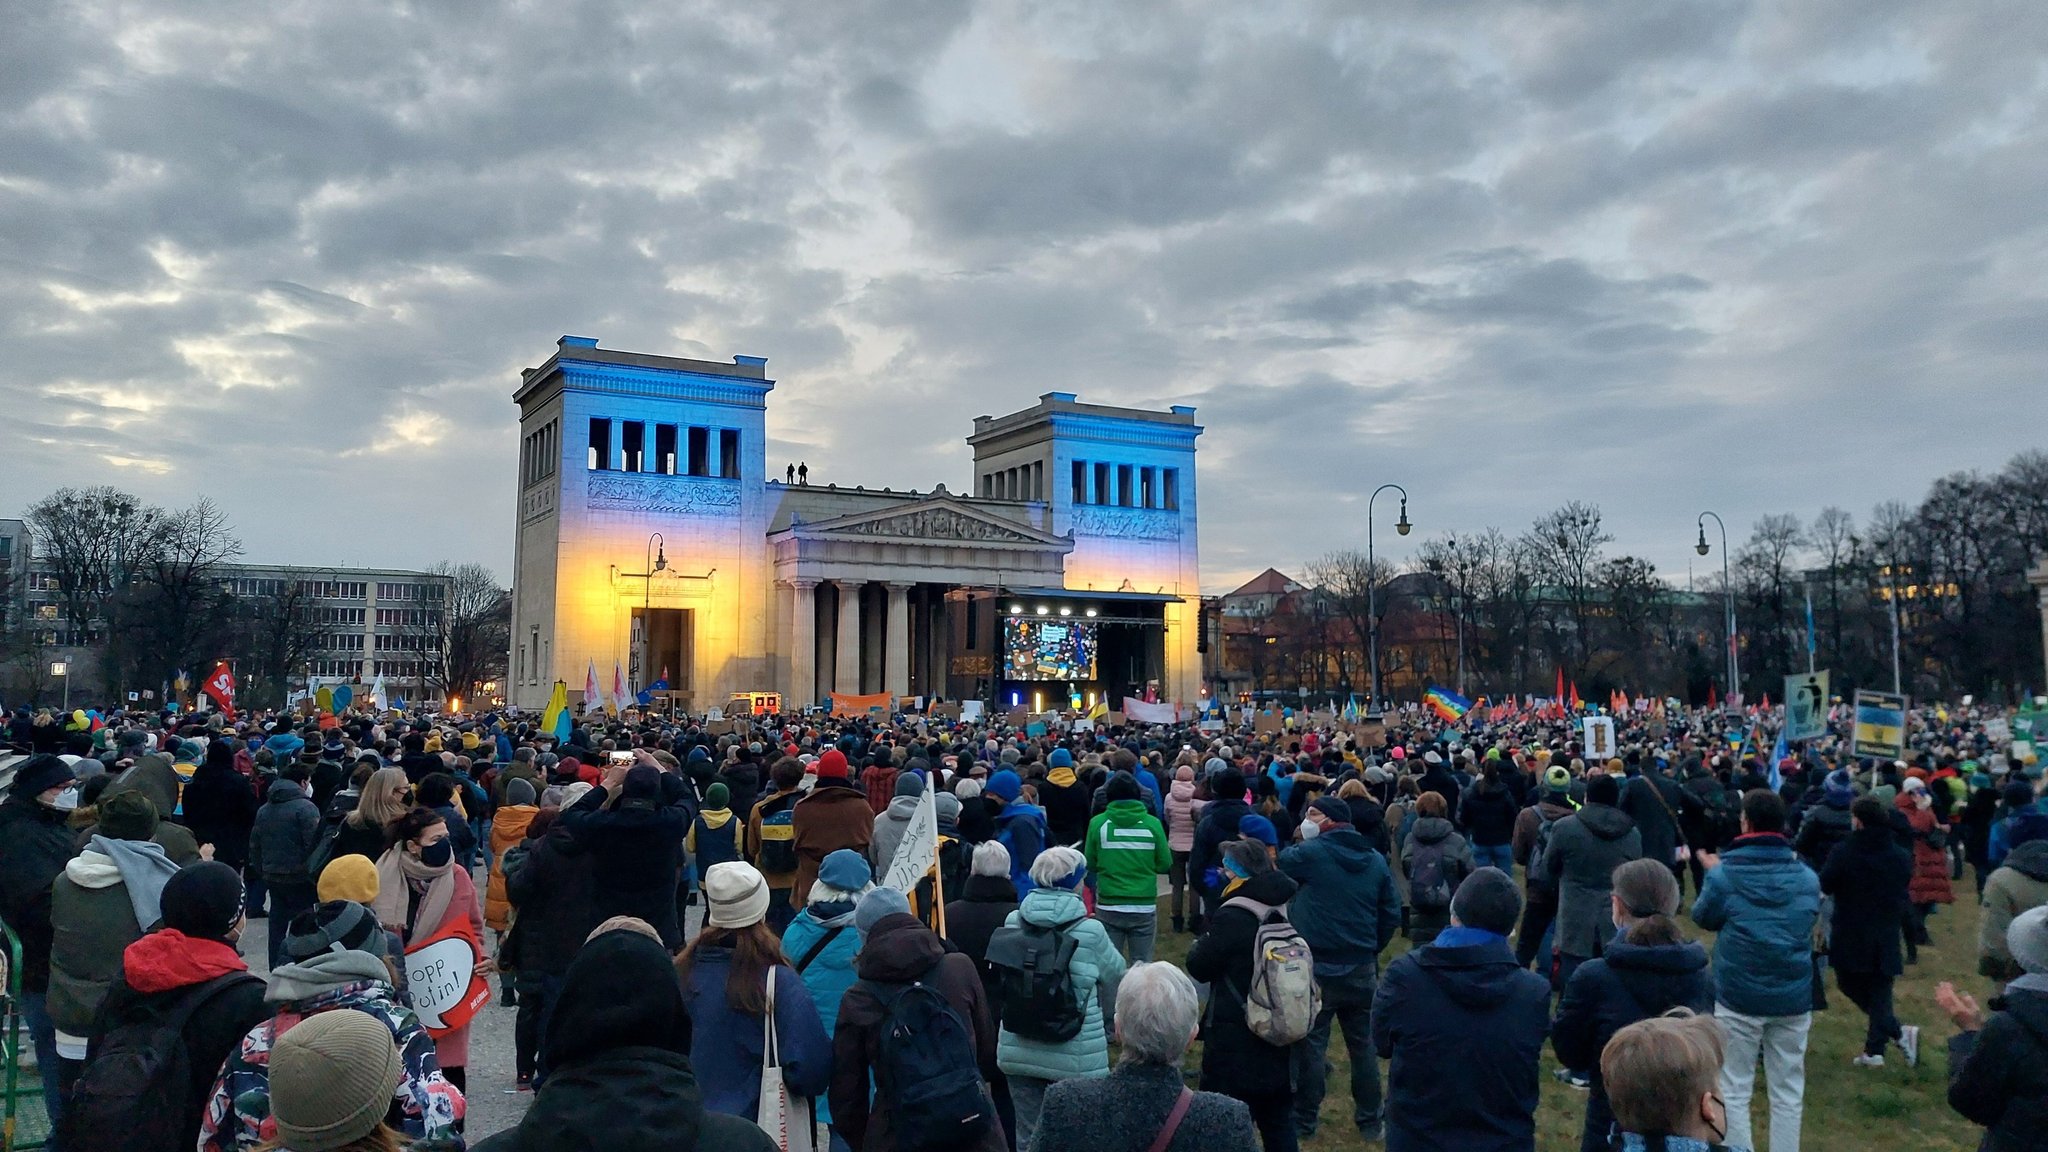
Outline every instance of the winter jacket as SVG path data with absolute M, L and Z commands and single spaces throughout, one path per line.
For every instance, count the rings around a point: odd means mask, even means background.
M 895 1148 L 892 1091 L 880 1082 L 881 1045 L 888 1015 L 878 992 L 919 981 L 943 997 L 966 1026 L 983 1080 L 996 1073 L 997 1036 L 973 962 L 960 954 L 948 954 L 943 942 L 912 915 L 897 912 L 875 922 L 859 954 L 859 979 L 844 996 L 833 1041 L 831 1098 L 833 1126 L 851 1146 L 867 1152 L 893 1152 Z M 967 1152 L 1003 1152 L 1008 1147 L 1000 1122 L 991 1122 L 974 1141 L 953 1140 L 946 1147 Z
M 112 983 L 119 975 L 125 950 L 153 926 L 140 924 L 123 874 L 110 858 L 93 848 L 72 859 L 53 884 L 50 908 L 53 930 L 47 1010 L 58 1032 L 83 1039 L 89 1036 L 97 1013 Z
M 454 890 L 446 911 L 438 924 L 415 924 L 402 941 L 403 947 L 411 947 L 467 920 L 480 949 L 484 940 L 484 927 L 479 899 L 468 870 L 453 865 Z M 466 1022 L 461 1027 L 446 1031 L 435 1039 L 439 1064 L 445 1068 L 467 1068 L 472 1024 Z
M 1684 1007 L 1700 1014 L 1712 1014 L 1714 993 L 1705 947 L 1695 942 L 1664 945 L 1636 945 L 1618 937 L 1606 945 L 1602 957 L 1587 961 L 1575 970 L 1564 991 L 1551 1027 L 1551 1044 L 1563 1066 L 1588 1073 L 1592 1083 L 1581 1139 L 1581 1152 L 1604 1152 L 1613 1121 L 1600 1068 L 1600 1055 L 1615 1032 L 1636 1021 L 1660 1015 L 1673 1008 Z
M 860 773 L 860 785 L 865 794 L 872 815 L 879 816 L 889 805 L 894 798 L 894 785 L 901 771 L 886 761 L 866 766 Z
M 1378 956 L 1392 943 L 1401 922 L 1401 902 L 1386 861 L 1354 827 L 1338 826 L 1282 851 L 1278 868 L 1298 885 L 1289 913 L 1319 965 L 1377 965 Z
M 1982 899 L 1978 953 L 1980 973 L 1996 980 L 2016 979 L 2022 973 L 2011 956 L 2006 937 L 2011 921 L 2021 913 L 2048 903 L 2048 841 L 2030 841 L 2014 849 L 2006 856 L 2004 864 L 1988 877 Z
M 1097 906 L 1142 906 L 1149 909 L 1157 907 L 1158 877 L 1170 870 L 1172 859 L 1165 830 L 1158 819 L 1147 813 L 1142 800 L 1119 800 L 1111 802 L 1106 811 L 1089 822 L 1085 834 L 1084 856 L 1095 885 Z
M 1053 767 L 1039 787 L 1039 800 L 1045 812 L 1051 844 L 1079 845 L 1090 823 L 1092 790 L 1078 778 L 1074 767 Z
M 189 829 L 174 821 L 173 814 L 177 809 L 184 783 L 168 757 L 158 754 L 148 754 L 137 758 L 133 766 L 114 781 L 101 796 L 102 801 L 115 792 L 134 790 L 150 798 L 161 819 L 151 841 L 160 845 L 171 861 L 181 867 L 198 859 L 198 842 Z M 88 828 L 79 838 L 81 848 L 96 829 Z
M 520 971 L 553 976 L 564 975 L 591 930 L 604 919 L 597 914 L 594 863 L 578 837 L 557 823 L 541 841 L 530 843 L 521 861 L 506 873 L 506 895 L 515 912 L 513 937 L 515 954 L 508 965 Z
M 1687 798 L 1678 782 L 1659 772 L 1646 772 L 1624 781 L 1619 808 L 1634 820 L 1641 839 L 1641 857 L 1669 864 L 1676 859 L 1676 850 L 1681 840 L 1680 812 Z
M 1577 811 L 1576 807 L 1567 802 L 1545 799 L 1522 810 L 1517 818 L 1511 849 L 1514 862 L 1525 869 L 1524 877 L 1525 889 L 1531 893 L 1546 893 L 1554 904 L 1556 888 L 1555 883 L 1546 877 L 1540 877 L 1529 867 L 1544 823 L 1554 824 Z M 1553 838 L 1556 830 L 1553 826 L 1552 832 Z
M 550 1070 L 517 1127 L 470 1146 L 471 1152 L 588 1152 L 595 1146 L 610 1152 L 775 1152 L 777 1145 L 752 1119 L 706 1111 L 697 1078 L 685 1054 L 652 1046 L 623 1046 Z
M 1386 1141 L 1389 1152 L 1533 1152 L 1541 1050 L 1548 1030 L 1549 984 L 1544 978 L 1517 965 L 1505 937 L 1456 927 L 1440 935 L 1436 943 L 1407 953 L 1391 963 L 1376 989 L 1371 1016 L 1372 1041 L 1379 1056 L 1388 1060 Z
M 1909 891 L 1913 904 L 1952 903 L 1954 899 L 1950 876 L 1951 865 L 1944 847 L 1934 843 L 1938 837 L 1945 837 L 1945 829 L 1932 808 L 1921 809 L 1911 800 L 1911 794 L 1902 794 L 1895 799 L 1895 805 L 1912 827 L 1914 869 Z
M 1794 848 L 1804 862 L 1818 873 L 1823 869 L 1836 847 L 1850 838 L 1853 827 L 1853 821 L 1847 806 L 1839 807 L 1824 803 L 1807 810 L 1794 839 Z
M 763 1019 L 734 1012 L 726 993 L 732 949 L 720 946 L 698 946 L 683 993 L 692 1027 L 690 1065 L 698 1074 L 707 1110 L 748 1118 L 758 1116 L 764 1037 Z M 825 1095 L 831 1076 L 831 1043 L 804 982 L 790 965 L 777 965 L 774 970 L 776 1007 L 775 1022 L 784 1083 L 795 1096 L 814 1097 Z
M 1027 1152 L 1055 1152 L 1062 1149 L 1086 1149 L 1090 1152 L 1149 1152 L 1185 1086 L 1179 1069 L 1168 1065 L 1122 1063 L 1103 1079 L 1071 1080 L 1055 1084 L 1047 1090 L 1033 1143 Z M 1260 1147 L 1247 1104 L 1220 1093 L 1204 1091 L 1195 1094 L 1165 1152 L 1258 1152 Z
M 1127 965 L 1099 921 L 1087 918 L 1085 903 L 1073 890 L 1036 888 L 1024 896 L 1018 910 L 1005 919 L 1005 926 L 1030 925 L 1045 928 L 1068 924 L 1077 944 L 1069 965 L 1069 978 L 1085 1014 L 1080 1033 L 1065 1042 L 1048 1042 L 1018 1036 L 1006 1026 L 1000 1030 L 998 1065 L 1004 1073 L 1056 1080 L 1080 1076 L 1100 1077 L 1108 1074 L 1108 1024 L 1102 1006 L 1110 998 Z
M 485 899 L 485 922 L 495 931 L 502 934 L 511 926 L 512 906 L 507 894 L 504 860 L 505 854 L 523 841 L 535 815 L 539 812 L 538 807 L 530 805 L 501 805 L 496 812 L 490 827 L 488 871 Z
M 1048 844 L 1048 828 L 1042 808 L 1018 800 L 1005 805 L 996 817 L 997 839 L 1011 852 L 1012 878 L 1020 894 L 1028 894 L 1034 886 L 1029 876 L 1029 868 Z
M 367 827 L 357 824 L 352 815 L 341 821 L 334 831 L 332 844 L 328 853 L 328 861 L 347 855 L 362 855 L 373 861 L 378 860 L 389 845 L 386 841 L 386 830 L 382 827 Z
M 1189 863 L 1190 886 L 1203 896 L 1206 907 L 1213 909 L 1218 897 L 1218 888 L 1212 885 L 1208 877 L 1209 870 L 1221 867 L 1221 844 L 1238 838 L 1238 827 L 1243 817 L 1252 811 L 1242 799 L 1218 799 L 1210 802 L 1204 809 L 1194 834 Z
M 1987 1130 L 1979 1152 L 2038 1152 L 2048 1148 L 2048 979 L 2033 977 L 2044 986 L 2022 989 L 2010 987 L 1980 1031 L 1960 1034 L 1950 1039 L 1948 1100 L 1953 1110 Z
M 1617 808 L 1590 803 L 1554 827 L 1541 864 L 1558 883 L 1556 950 L 1566 956 L 1593 957 L 1611 932 L 1611 876 L 1617 866 L 1642 857 L 1641 837 L 1632 818 Z
M 271 784 L 262 808 L 257 812 L 250 840 L 250 865 L 269 883 L 311 883 L 314 878 L 307 872 L 307 863 L 318 843 L 321 820 L 320 812 L 298 783 L 280 778 Z
M 1898 975 L 1904 972 L 1900 953 L 1901 931 L 1909 909 L 1908 886 L 1913 867 L 1910 855 L 1898 845 L 1889 828 L 1875 827 L 1855 831 L 1834 849 L 1819 874 L 1821 891 L 1834 899 L 1828 947 L 1829 963 L 1839 971 Z
M 351 1009 L 364 1012 L 388 1026 L 401 1058 L 401 1077 L 393 1096 L 402 1121 L 396 1126 L 408 1140 L 408 1152 L 460 1152 L 464 1145 L 455 1127 L 467 1111 L 462 1093 L 444 1078 L 431 1037 L 390 984 L 364 977 L 332 984 L 311 997 L 277 1002 L 276 1014 L 251 1029 L 227 1058 L 214 1079 L 199 1132 L 198 1152 L 251 1152 L 259 1143 L 276 1137 L 268 1100 L 268 1060 L 277 1040 L 306 1017 L 330 1010 Z M 365 969 L 379 963 L 362 953 L 343 954 L 367 962 Z
M 802 907 L 824 857 L 833 851 L 845 848 L 865 854 L 873 836 L 875 815 L 863 793 L 845 783 L 821 780 L 811 793 L 797 803 L 792 815 L 793 840 L 798 862 L 792 897 L 794 906 Z
M 493 804 L 501 808 L 506 804 L 506 792 L 510 782 L 515 779 L 523 779 L 533 787 L 537 797 L 546 786 L 540 772 L 531 761 L 514 760 L 508 765 L 492 780 L 489 791 Z
M 1987 860 L 1994 867 L 2001 866 L 2006 855 L 2016 846 L 2033 839 L 2048 839 L 2048 801 L 2038 800 L 2023 809 L 2002 814 L 1991 825 L 1987 845 Z
M 958 896 L 945 905 L 945 923 L 948 940 L 975 963 L 984 985 L 992 1023 L 1000 1025 L 1000 1004 L 996 998 L 994 972 L 985 962 L 990 938 L 1019 906 L 1015 885 L 1007 876 L 969 876 Z
M 782 944 L 784 954 L 793 969 L 822 942 L 823 946 L 799 973 L 818 1012 L 827 1039 L 834 1035 L 843 997 L 856 980 L 855 961 L 862 948 L 862 941 L 850 911 L 823 919 L 817 917 L 813 908 L 806 908 L 796 916 L 785 931 Z M 818 1102 L 819 1120 L 829 1124 L 833 1119 L 823 1098 Z
M 1424 817 L 1416 820 L 1404 843 L 1401 862 L 1402 874 L 1408 885 L 1410 910 L 1409 935 L 1416 944 L 1427 944 L 1442 929 L 1449 926 L 1450 913 L 1448 900 L 1442 907 L 1426 908 L 1415 903 L 1414 882 L 1418 855 L 1434 850 L 1441 853 L 1443 877 L 1452 893 L 1476 869 L 1470 846 L 1462 836 L 1453 831 L 1451 821 L 1440 817 Z
M 1466 791 L 1459 806 L 1459 824 L 1472 844 L 1489 847 L 1511 844 L 1520 808 L 1504 785 L 1487 786 L 1483 782 Z
M 1191 852 L 1197 824 L 1206 802 L 1195 799 L 1195 786 L 1193 781 L 1175 780 L 1170 787 L 1165 802 L 1169 848 L 1175 852 Z
M 209 763 L 200 766 L 183 791 L 184 823 L 199 844 L 213 844 L 215 860 L 239 869 L 248 862 L 251 831 L 259 806 L 250 781 L 227 764 Z
M 1246 1021 L 1246 998 L 1253 975 L 1254 948 L 1261 919 L 1252 910 L 1227 903 L 1238 896 L 1279 909 L 1295 896 L 1298 885 L 1283 872 L 1268 871 L 1249 878 L 1223 893 L 1206 933 L 1198 938 L 1188 954 L 1186 968 L 1192 979 L 1212 985 L 1207 1015 L 1204 1020 L 1200 1086 L 1204 1089 L 1238 1097 L 1288 1092 L 1292 1082 L 1292 1060 L 1297 1046 L 1275 1046 L 1253 1035 Z
M 1705 876 L 1690 916 L 1699 927 L 1718 933 L 1714 951 L 1717 1003 L 1741 1014 L 1755 1016 L 1795 1016 L 1811 1011 L 1812 937 L 1821 891 L 1818 878 L 1796 855 L 1782 835 L 1758 834 L 1738 837 Z
M 730 810 L 737 814 L 748 814 L 760 797 L 763 773 L 761 767 L 751 762 L 740 762 L 725 767 L 718 775 L 719 781 L 727 784 Z
M 22 987 L 30 993 L 43 994 L 49 987 L 52 938 L 51 905 L 53 885 L 77 850 L 74 835 L 66 824 L 66 814 L 43 806 L 34 797 L 11 795 L 0 803 L 0 918 L 18 935 L 22 946 Z
M 736 810 L 729 808 L 701 810 L 692 821 L 685 843 L 685 851 L 700 881 L 714 864 L 747 860 L 750 855 L 745 822 L 738 818 Z
M 98 1057 L 101 1040 L 117 1027 L 157 1024 L 173 1014 L 187 998 L 212 979 L 238 974 L 239 978 L 217 987 L 189 1017 L 180 1035 L 187 1051 L 190 1085 L 181 1099 L 182 1111 L 177 1128 L 192 1135 L 198 1133 L 211 1087 L 224 1062 L 250 1030 L 271 1017 L 263 980 L 249 973 L 246 964 L 230 945 L 218 941 L 193 939 L 174 929 L 142 936 L 124 951 L 121 971 L 109 989 L 94 1028 L 86 1065 Z
M 761 873 L 771 889 L 787 889 L 794 885 L 796 871 L 777 871 L 764 866 L 764 820 L 794 806 L 805 795 L 801 790 L 792 789 L 787 791 L 776 791 L 758 801 L 748 816 L 745 838 L 752 861 Z M 793 834 L 793 828 L 785 824 L 778 826 L 781 841 L 786 843 Z
M 921 796 L 899 796 L 892 799 L 882 813 L 874 818 L 872 838 L 867 849 L 867 854 L 875 875 L 879 877 L 886 873 L 898 850 L 922 801 Z
M 676 949 L 684 942 L 677 914 L 676 888 L 682 871 L 684 843 L 693 814 L 686 807 L 667 805 L 653 798 L 623 799 L 612 809 L 604 810 L 605 790 L 595 787 L 557 819 L 583 840 L 592 862 L 597 920 L 623 915 L 642 918 L 655 928 L 667 948 Z

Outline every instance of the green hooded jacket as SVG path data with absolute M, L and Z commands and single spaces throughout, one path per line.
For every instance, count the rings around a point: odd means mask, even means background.
M 1172 856 L 1163 824 L 1146 810 L 1142 800 L 1118 800 L 1110 802 L 1104 812 L 1089 822 L 1083 854 L 1096 883 L 1097 906 L 1134 905 L 1155 906 L 1158 897 L 1157 878 L 1170 869 Z

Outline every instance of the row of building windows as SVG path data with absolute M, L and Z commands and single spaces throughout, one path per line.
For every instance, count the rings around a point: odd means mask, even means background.
M 1071 465 L 1070 502 L 1076 505 L 1084 504 L 1170 510 L 1178 510 L 1178 468 L 1074 460 Z
M 441 622 L 441 614 L 438 610 L 422 609 L 385 609 L 379 608 L 376 615 L 376 624 L 382 626 L 398 626 L 409 627 L 432 626 L 438 628 Z
M 292 590 L 304 598 L 364 600 L 367 595 L 368 583 L 361 581 L 318 580 L 302 580 L 292 581 L 281 578 L 264 578 L 240 577 L 226 581 L 227 591 L 234 595 L 244 597 L 279 597 Z M 380 585 L 379 588 L 419 587 L 415 585 Z
M 312 647 L 316 650 L 327 651 L 363 651 L 365 638 L 362 632 L 323 633 Z
M 375 637 L 375 651 L 381 652 L 398 651 L 439 651 L 439 636 L 411 635 L 388 635 L 380 634 Z M 359 634 L 357 641 L 363 639 Z
M 434 670 L 431 665 L 418 661 L 368 661 L 341 659 L 337 660 L 312 660 L 308 665 L 311 675 L 322 678 L 339 679 L 360 679 L 380 676 L 401 681 L 417 679 Z
M 522 440 L 520 469 L 522 486 L 536 483 L 555 474 L 560 453 L 559 420 L 554 420 L 526 436 Z
M 586 462 L 589 470 L 726 478 L 740 478 L 740 430 L 732 429 L 653 424 L 651 446 L 647 422 L 591 418 Z
M 312 610 L 312 622 L 320 625 L 341 626 L 353 625 L 359 627 L 366 623 L 367 608 L 350 608 L 324 607 Z
M 308 665 L 311 675 L 324 678 L 353 678 L 360 673 L 363 664 L 358 660 L 334 659 L 311 660 Z
M 992 499 L 1040 501 L 1045 500 L 1044 462 L 1033 462 L 1004 470 L 987 473 L 982 476 L 982 497 Z
M 380 602 L 413 600 L 420 601 L 438 601 L 443 599 L 444 589 L 441 584 L 388 583 L 380 582 L 377 586 L 377 598 Z

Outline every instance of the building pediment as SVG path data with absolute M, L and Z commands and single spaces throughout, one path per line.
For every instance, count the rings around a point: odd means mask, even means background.
M 911 543 L 994 545 L 1071 549 L 1071 538 L 1050 534 L 976 508 L 965 501 L 949 497 L 936 497 L 920 502 L 879 511 L 858 513 L 810 523 L 793 523 L 785 530 L 803 539 L 880 539 Z

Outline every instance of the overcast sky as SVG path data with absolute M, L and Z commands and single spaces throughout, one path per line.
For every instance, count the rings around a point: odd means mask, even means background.
M 1204 585 L 1217 591 L 1271 563 L 1295 572 L 1326 549 L 1364 546 L 1364 493 L 1385 480 L 1407 485 L 1417 534 L 1381 542 L 1397 558 L 1435 531 L 1520 528 L 1566 499 L 1597 501 L 1618 541 L 1682 582 L 1700 508 L 1719 510 L 1739 538 L 1758 514 L 1918 499 L 1935 475 L 1997 466 L 2046 437 L 2048 4 L 1865 0 L 1795 3 L 1011 3 L 858 0 L 728 3 L 160 3 L 11 5 L 0 66 L 0 516 L 61 485 L 116 484 L 166 504 L 213 495 L 259 561 L 407 565 L 475 558 L 510 573 L 518 374 L 572 332 L 617 348 L 711 358 L 768 357 L 770 472 L 805 458 L 816 482 L 967 488 L 971 417 L 1023 408 L 1054 388 L 1112 404 L 1198 406 Z

